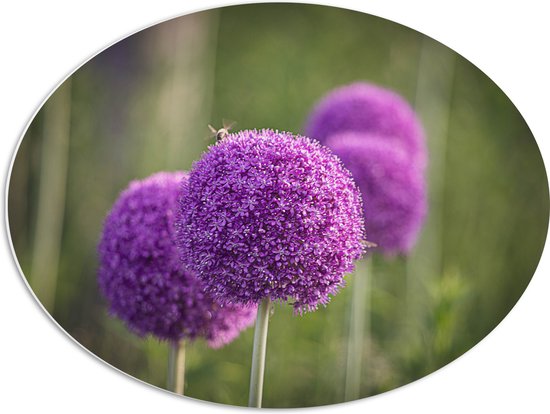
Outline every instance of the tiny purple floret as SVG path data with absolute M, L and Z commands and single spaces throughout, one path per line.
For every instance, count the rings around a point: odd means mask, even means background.
M 415 244 L 426 213 L 427 206 L 425 185 L 422 173 L 411 165 L 407 155 L 398 147 L 393 147 L 388 140 L 369 134 L 349 132 L 335 135 L 329 138 L 326 143 L 341 159 L 346 167 L 352 172 L 354 178 L 362 193 L 366 223 L 367 240 L 378 245 L 377 250 L 387 255 L 407 254 Z
M 324 143 L 331 135 L 352 131 L 378 135 L 382 139 L 387 140 L 393 146 L 400 146 L 410 158 L 412 163 L 420 169 L 424 171 L 427 161 L 427 153 L 423 129 L 414 111 L 404 98 L 395 92 L 379 86 L 363 82 L 356 82 L 333 90 L 323 97 L 315 106 L 310 114 L 305 126 L 305 134 Z
M 217 348 L 235 339 L 241 330 L 253 324 L 257 308 L 232 305 L 221 306 L 204 292 L 203 285 L 192 273 L 183 269 L 174 242 L 175 236 L 174 217 L 177 207 L 177 199 L 182 180 L 186 182 L 188 175 L 182 172 L 161 172 L 140 181 L 132 181 L 127 189 L 122 192 L 105 220 L 102 236 L 98 248 L 100 263 L 98 278 L 100 289 L 110 305 L 110 312 L 124 321 L 131 330 L 141 336 L 151 334 L 160 339 L 176 342 L 182 339 L 194 340 L 199 337 L 205 338 L 210 347 Z
M 267 129 L 263 130 L 247 130 L 229 135 L 208 150 L 193 167 L 183 187 L 178 220 L 178 242 L 184 264 L 190 267 L 206 285 L 206 290 L 222 303 L 258 304 L 264 297 L 276 301 L 292 301 L 296 313 L 316 310 L 319 304 L 325 305 L 344 283 L 344 275 L 353 270 L 353 261 L 361 257 L 363 249 L 364 227 L 360 193 L 349 172 L 329 149 L 306 137 Z

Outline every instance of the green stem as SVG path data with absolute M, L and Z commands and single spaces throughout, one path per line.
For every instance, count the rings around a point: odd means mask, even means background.
M 270 313 L 271 303 L 269 298 L 264 298 L 261 302 L 258 308 L 255 329 L 250 382 L 249 401 L 248 406 L 253 407 L 260 408 L 262 403 L 263 381 L 264 377 L 266 349 L 267 341 L 268 325 Z
M 168 381 L 167 388 L 177 394 L 184 395 L 185 366 L 185 341 L 183 340 L 178 343 L 172 344 L 169 356 Z
M 370 268 L 371 260 L 367 258 L 357 263 L 352 286 L 352 295 L 348 343 L 344 400 L 349 401 L 360 398 L 361 382 L 361 374 L 363 350 L 366 337 L 370 336 L 370 301 L 371 297 L 370 280 L 371 276 Z

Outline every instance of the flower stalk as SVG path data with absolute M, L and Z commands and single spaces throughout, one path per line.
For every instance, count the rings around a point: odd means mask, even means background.
M 363 360 L 364 343 L 370 334 L 370 329 L 371 271 L 371 258 L 365 258 L 357 263 L 356 269 L 353 282 L 348 344 L 345 386 L 345 393 L 344 398 L 346 402 L 360 398 L 361 384 L 361 375 Z
M 184 340 L 172 344 L 170 350 L 168 368 L 168 389 L 179 395 L 184 395 L 185 367 L 185 356 L 186 344 Z
M 271 307 L 271 302 L 269 298 L 264 298 L 258 307 L 254 338 L 251 371 L 250 382 L 249 401 L 248 406 L 253 407 L 260 408 L 262 403 L 263 385 L 265 366 L 265 361 L 267 341 L 268 325 Z

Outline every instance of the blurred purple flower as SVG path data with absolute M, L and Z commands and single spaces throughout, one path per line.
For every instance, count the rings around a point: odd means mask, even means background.
M 191 340 L 202 337 L 214 348 L 222 346 L 235 338 L 240 331 L 253 323 L 256 311 L 255 307 L 245 307 L 234 305 L 221 306 L 213 301 L 204 291 L 202 283 L 191 273 L 182 269 L 174 241 L 175 232 L 174 218 L 181 181 L 187 181 L 187 174 L 182 172 L 167 173 L 161 172 L 140 181 L 133 181 L 126 190 L 122 192 L 105 221 L 103 232 L 98 248 L 100 263 L 98 278 L 100 288 L 110 305 L 110 312 L 123 320 L 131 330 L 140 335 L 152 334 L 161 339 L 175 341 L 185 338 Z
M 324 143 L 331 135 L 349 131 L 370 133 L 378 135 L 381 139 L 389 141 L 392 146 L 401 146 L 414 164 L 424 171 L 427 161 L 427 156 L 423 129 L 415 113 L 409 104 L 398 94 L 390 90 L 375 85 L 362 82 L 357 82 L 332 90 L 318 102 L 310 114 L 305 127 L 305 134 Z
M 295 312 L 314 311 L 321 304 L 326 304 L 344 283 L 342 276 L 353 269 L 353 261 L 361 257 L 364 232 L 360 194 L 350 174 L 330 151 L 309 138 L 266 129 L 261 131 L 251 130 L 231 134 L 209 149 L 193 167 L 188 180 L 183 185 L 178 222 L 178 243 L 181 247 L 182 259 L 206 283 L 206 290 L 222 303 L 257 303 L 267 296 L 270 300 L 293 301 Z
M 427 209 L 425 184 L 422 173 L 411 165 L 410 161 L 401 148 L 392 146 L 388 140 L 371 134 L 348 132 L 329 137 L 326 143 L 350 170 L 362 193 L 366 223 L 367 240 L 378 244 L 377 250 L 389 255 L 400 253 L 408 253 L 415 243 Z

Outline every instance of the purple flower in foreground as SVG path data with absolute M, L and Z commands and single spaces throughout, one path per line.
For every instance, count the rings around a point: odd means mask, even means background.
M 140 335 L 152 334 L 161 339 L 176 341 L 184 338 L 192 340 L 203 336 L 211 347 L 219 347 L 233 340 L 240 331 L 253 323 L 257 309 L 233 305 L 221 306 L 213 301 L 204 291 L 202 283 L 191 273 L 182 269 L 174 241 L 175 232 L 174 219 L 181 182 L 187 180 L 187 174 L 182 172 L 170 173 L 157 173 L 141 181 L 133 181 L 126 190 L 122 192 L 105 221 L 103 232 L 98 248 L 100 259 L 100 267 L 98 277 L 100 288 L 110 305 L 110 311 L 124 321 L 130 329 Z
M 206 285 L 206 290 L 222 303 L 257 303 L 266 297 L 272 300 L 293 301 L 295 312 L 311 311 L 329 301 L 329 295 L 336 293 L 343 284 L 343 275 L 353 269 L 353 261 L 361 257 L 364 232 L 360 194 L 349 173 L 329 149 L 306 137 L 268 130 L 249 130 L 229 135 L 208 150 L 194 166 L 182 189 L 181 206 L 178 221 L 179 234 L 178 239 L 184 263 L 194 270 Z
M 333 90 L 321 99 L 313 109 L 305 126 L 305 134 L 324 143 L 331 135 L 349 131 L 369 133 L 378 135 L 381 139 L 389 141 L 393 146 L 400 146 L 409 156 L 412 162 L 422 170 L 426 167 L 427 159 L 424 134 L 423 129 L 415 113 L 409 104 L 398 94 L 390 90 L 375 85 L 362 82 L 357 82 Z
M 412 166 L 404 152 L 399 147 L 392 147 L 388 141 L 373 135 L 349 132 L 330 137 L 326 143 L 341 159 L 346 167 L 352 172 L 354 178 L 362 193 L 366 220 L 367 239 L 377 244 L 377 249 L 386 254 L 408 253 L 414 244 L 426 213 L 426 193 L 422 173 Z

